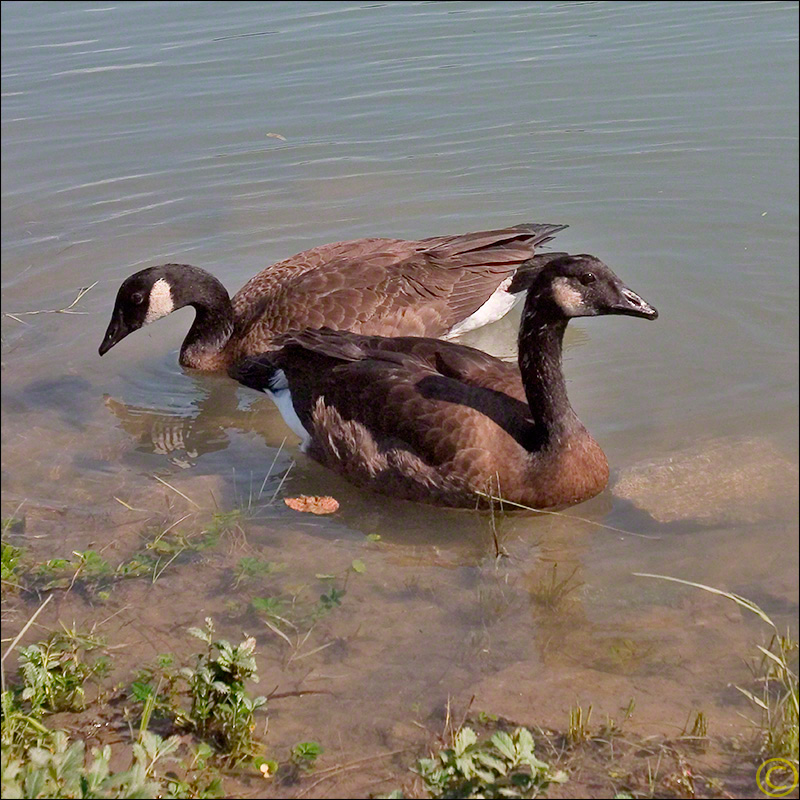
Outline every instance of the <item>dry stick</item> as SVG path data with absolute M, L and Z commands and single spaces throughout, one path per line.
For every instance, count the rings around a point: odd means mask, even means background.
M 260 490 L 257 499 L 260 500 L 264 490 L 267 481 L 271 475 L 272 471 L 283 448 L 286 441 L 286 437 L 284 437 L 281 443 L 266 474 Z
M 336 639 L 329 642 L 300 655 L 294 655 L 290 658 L 288 663 L 291 664 L 295 660 L 299 660 L 310 656 L 330 646 L 336 643 Z
M 66 595 L 71 591 L 77 579 L 85 564 L 85 558 L 79 565 L 73 576 L 69 586 L 66 591 Z M 80 555 L 77 551 L 73 551 L 73 554 L 78 556 L 80 559 Z
M 334 696 L 333 692 L 329 690 L 296 690 L 279 693 L 273 692 L 267 696 L 267 700 L 280 699 L 290 697 L 297 697 L 312 694 L 324 694 Z
M 280 491 L 283 485 L 291 470 L 295 463 L 296 462 L 292 461 L 283 476 L 279 484 L 271 498 L 268 505 L 272 504 Z
M 53 598 L 52 593 L 43 603 L 28 621 L 0 659 L 0 689 L 5 692 L 5 684 L 4 669 L 2 665 L 6 658 L 13 650 L 18 642 L 30 627 L 42 611 Z
M 164 566 L 159 572 L 158 567 L 159 561 L 154 568 L 152 583 L 154 584 L 160 576 L 166 569 L 186 548 L 184 547 L 177 551 L 173 556 Z M 191 511 L 169 526 L 154 540 L 153 545 L 157 542 L 171 530 L 191 515 Z
M 457 730 L 457 732 L 461 730 L 464 726 L 467 720 L 468 715 L 471 708 L 473 704 L 475 699 L 475 695 L 473 694 L 470 699 L 466 707 L 463 715 L 462 720 Z
M 133 604 L 127 604 L 122 607 L 95 625 L 100 627 L 113 618 L 123 612 L 133 607 Z M 128 645 L 120 645 L 120 647 L 126 646 Z
M 156 538 L 153 542 L 154 545 L 156 543 L 172 529 L 183 521 L 190 516 L 194 512 L 190 512 L 185 515 L 175 522 L 169 526 L 160 534 Z
M 663 537 L 657 536 L 651 536 L 633 532 L 612 526 L 597 522 L 593 520 L 570 514 L 549 510 L 533 508 L 507 499 L 499 498 L 493 496 L 476 490 L 476 493 L 491 500 L 499 500 L 503 503 L 539 514 L 546 514 L 563 517 L 570 519 L 579 521 L 605 529 L 644 539 L 653 540 L 659 540 Z
M 152 585 L 156 582 L 160 576 L 166 569 L 178 556 L 184 552 L 186 548 L 182 548 L 177 552 L 176 552 L 170 560 L 164 566 L 161 570 L 156 573 L 158 562 L 154 570 Z
M 508 556 L 508 553 L 501 546 L 498 539 L 496 519 L 495 515 L 494 498 L 492 497 L 490 504 L 490 511 L 491 515 L 490 524 L 495 550 L 495 558 L 498 559 L 502 556 Z M 499 473 L 495 473 L 498 486 L 498 496 L 502 497 L 500 486 Z M 500 504 L 500 511 L 503 512 L 502 503 L 502 498 Z M 490 481 L 490 492 L 491 490 L 491 479 Z
M 97 285 L 97 281 L 89 286 L 80 288 L 78 294 L 71 304 L 64 308 L 60 309 L 45 309 L 30 311 L 12 312 L 4 312 L 4 315 L 9 317 L 22 324 L 28 324 L 21 320 L 18 316 L 29 315 L 35 315 L 45 313 L 85 314 L 89 312 L 71 310 L 82 298 L 85 294 Z
M 201 508 L 197 503 L 174 487 L 156 475 L 154 473 L 153 477 L 161 483 L 171 489 L 186 500 L 199 509 Z
M 17 519 L 16 515 L 25 503 L 27 498 L 21 501 L 15 510 L 9 518 L 4 522 L 3 527 L 3 533 L 6 533 L 11 527 L 13 521 Z
M 291 641 L 288 636 L 275 626 L 267 620 L 262 620 L 267 627 L 277 635 L 286 641 L 290 648 L 292 647 Z
M 136 508 L 132 506 L 116 496 L 112 496 L 114 500 L 121 504 L 124 507 L 129 510 L 133 511 L 146 512 L 147 509 Z M 129 524 L 127 523 L 121 523 L 124 524 Z
M 347 764 L 333 767 L 317 772 L 316 775 L 323 775 L 317 780 L 311 784 L 294 796 L 296 799 L 302 797 L 313 789 L 322 782 L 343 772 L 348 771 L 366 762 L 388 757 L 409 751 L 411 748 L 407 747 L 389 752 L 363 758 L 354 761 Z
M 664 580 L 702 589 L 710 593 L 724 597 L 731 600 L 740 606 L 750 611 L 758 616 L 778 633 L 777 626 L 758 605 L 748 599 L 735 594 L 706 585 L 689 581 L 675 577 L 663 575 L 646 573 L 631 573 L 637 577 L 646 577 Z

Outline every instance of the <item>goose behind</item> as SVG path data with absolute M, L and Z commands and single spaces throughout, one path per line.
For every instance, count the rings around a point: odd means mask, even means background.
M 326 330 L 306 331 L 281 336 L 276 352 L 241 360 L 229 373 L 245 385 L 270 394 L 309 455 L 359 485 L 398 497 L 446 506 L 475 507 L 487 492 L 533 508 L 561 507 L 585 501 L 603 490 L 608 480 L 608 465 L 603 451 L 577 417 L 568 400 L 561 360 L 563 335 L 571 317 L 616 314 L 655 319 L 658 312 L 630 289 L 601 261 L 592 256 L 558 254 L 527 278 L 527 294 L 520 327 L 518 365 L 508 364 L 478 350 L 453 343 L 418 337 L 386 338 Z
M 181 348 L 180 363 L 186 367 L 209 371 L 223 370 L 243 357 L 272 350 L 275 337 L 288 331 L 323 327 L 379 335 L 455 336 L 504 316 L 516 299 L 507 290 L 515 276 L 536 266 L 535 250 L 566 225 L 526 224 L 502 229 L 412 241 L 376 237 L 322 245 L 267 267 L 243 286 L 231 300 L 223 284 L 207 271 L 189 265 L 171 264 L 147 268 L 127 278 L 119 288 L 111 320 L 98 352 L 103 355 L 130 333 L 188 304 L 196 309 L 196 318 Z

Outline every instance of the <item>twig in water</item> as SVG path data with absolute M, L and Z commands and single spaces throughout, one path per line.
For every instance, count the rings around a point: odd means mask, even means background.
M 290 658 L 288 663 L 291 664 L 295 660 L 299 660 L 310 656 L 315 654 L 328 647 L 336 643 L 336 640 L 332 640 L 309 651 L 300 655 L 295 654 Z
M 306 787 L 293 797 L 300 798 L 309 792 L 322 782 L 341 773 L 355 768 L 366 762 L 385 758 L 407 752 L 412 748 L 406 748 L 400 749 L 362 758 L 346 764 L 332 767 L 317 772 L 318 780 Z
M 170 525 L 163 531 L 153 540 L 152 545 L 155 545 L 162 538 L 171 530 L 191 515 L 191 511 Z
M 298 690 L 279 693 L 274 690 L 266 696 L 268 700 L 279 699 L 290 697 L 297 697 L 312 694 L 320 694 L 333 695 L 334 693 L 328 690 Z
M 19 641 L 31 626 L 39 615 L 53 598 L 54 594 L 50 594 L 39 608 L 32 616 L 13 641 L 9 647 L 0 659 L 0 690 L 5 691 L 5 681 L 3 663 L 8 655 L 12 652 Z
M 171 489 L 175 492 L 193 505 L 197 508 L 201 508 L 197 503 L 180 491 L 156 475 L 153 475 L 154 478 L 164 485 Z
M 262 485 L 258 495 L 258 499 L 260 500 L 266 484 L 271 475 L 272 471 L 283 448 L 286 441 L 286 437 L 284 437 L 276 453 L 268 470 L 262 483 Z
M 282 477 L 280 482 L 269 502 L 268 505 L 273 503 L 295 463 L 293 460 Z
M 161 570 L 156 572 L 158 565 L 158 561 L 154 568 L 154 572 L 152 581 L 153 585 L 161 575 L 166 569 L 166 568 L 187 548 L 183 547 L 175 553 L 172 557 L 164 566 Z
M 267 627 L 277 635 L 284 639 L 291 648 L 293 646 L 289 637 L 278 628 L 271 623 L 267 620 L 262 620 Z
M 31 315 L 35 315 L 45 313 L 83 314 L 85 314 L 89 312 L 72 310 L 76 304 L 80 301 L 85 294 L 97 285 L 97 281 L 87 287 L 81 287 L 75 299 L 69 305 L 64 308 L 58 309 L 44 309 L 28 311 L 14 312 L 4 312 L 4 315 L 9 317 L 22 324 L 28 324 L 21 320 L 18 316 Z
M 561 512 L 543 509 L 537 509 L 506 499 L 494 497 L 492 495 L 476 490 L 476 494 L 483 496 L 491 500 L 498 500 L 511 506 L 533 512 L 539 514 L 546 514 L 563 517 L 583 522 L 608 530 L 644 539 L 653 540 L 660 540 L 661 536 L 652 536 L 633 532 L 612 526 L 589 519 Z

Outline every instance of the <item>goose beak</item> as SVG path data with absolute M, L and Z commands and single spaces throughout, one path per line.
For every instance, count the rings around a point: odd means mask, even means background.
M 640 296 L 628 288 L 624 286 L 620 288 L 618 301 L 610 307 L 610 313 L 624 315 L 628 315 L 653 320 L 658 317 L 658 311 Z
M 98 351 L 100 356 L 102 356 L 133 331 L 124 322 L 121 316 L 115 313 L 110 322 Z

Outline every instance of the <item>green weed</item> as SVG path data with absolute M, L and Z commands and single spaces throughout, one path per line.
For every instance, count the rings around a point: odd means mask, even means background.
M 239 534 L 243 534 L 240 521 L 242 516 L 242 509 L 234 509 L 228 512 L 215 512 L 212 516 L 210 523 L 206 526 L 202 533 L 202 545 L 204 549 L 216 546 L 222 535 L 238 532 Z
M 129 690 L 129 697 L 142 707 L 140 728 L 146 728 L 151 716 L 171 720 L 178 728 L 190 731 L 212 744 L 223 758 L 236 763 L 254 754 L 255 744 L 253 738 L 254 712 L 266 703 L 266 697 L 251 698 L 244 685 L 248 681 L 258 682 L 254 655 L 255 641 L 252 637 L 235 647 L 225 640 L 215 640 L 213 621 L 208 617 L 203 628 L 190 628 L 189 633 L 205 643 L 206 649 L 195 656 L 195 666 L 175 670 L 173 656 L 166 654 L 158 657 L 155 664 L 139 671 Z M 190 702 L 189 709 L 185 705 L 185 699 Z
M 558 564 L 554 563 L 549 577 L 540 578 L 529 590 L 531 599 L 536 605 L 549 610 L 554 610 L 560 607 L 569 594 L 584 585 L 581 581 L 572 582 L 578 570 L 577 565 L 566 579 L 558 580 Z
M 275 618 L 280 619 L 286 605 L 286 601 L 280 599 L 275 597 L 254 597 L 251 602 L 252 605 L 255 610 L 262 613 L 271 618 Z
M 766 647 L 757 644 L 759 655 L 753 669 L 755 681 L 762 686 L 759 693 L 740 687 L 735 687 L 761 711 L 761 720 L 758 726 L 762 758 L 783 758 L 792 761 L 798 767 L 798 721 L 800 704 L 797 667 L 798 641 L 789 634 L 782 635 L 773 621 L 758 605 L 741 596 L 705 585 L 667 576 L 634 572 L 634 576 L 661 579 L 697 588 L 728 599 L 757 616 L 772 629 L 771 637 Z
M 323 751 L 323 747 L 316 742 L 310 741 L 296 744 L 292 747 L 290 757 L 290 762 L 300 770 L 304 771 L 308 771 L 314 768 L 316 760 Z
M 149 732 L 133 748 L 133 759 L 129 769 L 120 773 L 110 773 L 111 746 L 91 750 L 91 758 L 87 763 L 84 742 L 80 740 L 70 743 L 67 734 L 62 731 L 53 731 L 39 744 L 17 754 L 4 750 L 2 756 L 2 797 L 7 798 L 88 798 L 97 797 L 144 798 L 161 796 L 161 786 L 153 777 L 153 769 L 156 762 L 170 755 L 178 746 L 177 736 L 165 741 L 157 735 Z
M 257 557 L 244 557 L 239 560 L 234 572 L 234 588 L 238 587 L 241 583 L 259 578 L 263 578 L 274 573 L 285 569 L 286 564 L 269 561 L 265 561 Z
M 235 647 L 225 640 L 214 640 L 214 622 L 208 617 L 204 629 L 192 628 L 188 632 L 206 643 L 206 652 L 197 655 L 195 668 L 183 668 L 180 673 L 187 683 L 192 703 L 188 716 L 184 719 L 198 735 L 211 741 L 234 761 L 253 755 L 254 744 L 252 736 L 254 725 L 254 712 L 267 702 L 266 697 L 250 698 L 245 688 L 245 681 L 258 682 L 254 655 L 255 639 L 251 637 Z
M 54 558 L 37 565 L 33 570 L 33 587 L 40 591 L 47 591 L 57 588 L 67 589 L 77 586 L 94 595 L 109 591 L 116 572 L 111 565 L 98 551 L 90 549 L 85 551 L 73 551 L 71 559 Z
M 535 758 L 533 736 L 526 728 L 518 728 L 511 734 L 501 731 L 496 732 L 488 741 L 479 742 L 477 734 L 471 729 L 464 727 L 455 734 L 452 747 L 442 749 L 434 758 L 419 760 L 415 771 L 420 775 L 428 792 L 435 798 L 531 798 L 544 796 L 549 785 L 566 781 L 566 773 L 553 771 L 548 764 Z
M 319 603 L 316 614 L 321 616 L 323 614 L 341 605 L 342 598 L 345 594 L 345 590 L 340 590 L 334 587 L 332 587 L 327 594 L 325 592 L 320 596 Z
M 589 725 L 592 713 L 592 707 L 590 704 L 585 714 L 583 709 L 579 704 L 570 709 L 569 716 L 569 725 L 567 733 L 567 741 L 572 745 L 578 744 L 587 740 L 590 738 Z
M 91 679 L 98 680 L 108 673 L 109 665 L 108 660 L 101 656 L 89 664 L 85 659 L 86 653 L 103 646 L 103 641 L 91 634 L 82 635 L 66 630 L 55 632 L 45 641 L 20 649 L 19 656 L 20 671 L 24 679 L 25 684 L 21 691 L 21 700 L 28 705 L 32 716 L 39 716 L 46 711 L 81 710 L 85 705 L 85 683 Z
M 17 568 L 21 560 L 24 553 L 23 549 L 2 541 L 2 555 L 0 561 L 0 575 L 4 587 L 8 584 L 18 585 L 18 579 Z

